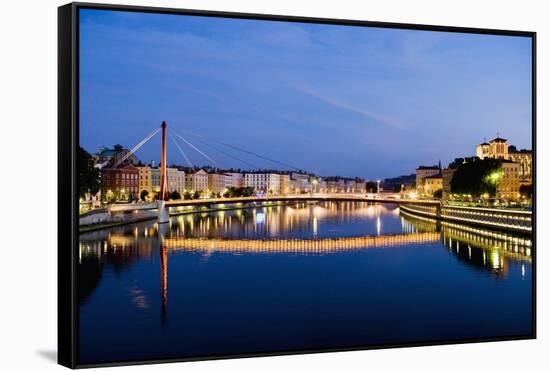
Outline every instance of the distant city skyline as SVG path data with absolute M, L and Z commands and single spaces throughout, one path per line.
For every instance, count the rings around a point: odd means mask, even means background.
M 214 18 L 100 10 L 80 10 L 80 144 L 91 153 L 118 143 L 130 149 L 166 119 L 170 129 L 184 136 L 223 168 L 248 168 L 236 157 L 262 168 L 285 168 L 210 142 L 217 150 L 203 144 L 188 131 L 236 146 L 323 176 L 333 175 L 377 179 L 413 173 L 418 165 L 446 164 L 457 157 L 474 156 L 476 145 L 499 135 L 520 148 L 531 148 L 531 39 L 524 37 L 465 34 L 441 32 Z M 160 140 L 158 136 L 135 153 L 144 162 L 160 160 Z M 195 166 L 214 165 L 183 142 L 178 142 Z M 168 163 L 186 165 L 186 161 L 169 138 Z

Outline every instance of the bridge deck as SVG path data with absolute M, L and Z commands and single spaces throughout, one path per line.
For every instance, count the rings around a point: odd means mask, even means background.
M 295 195 L 277 196 L 255 197 L 227 198 L 210 199 L 188 200 L 174 200 L 165 202 L 167 207 L 202 205 L 227 204 L 239 203 L 258 202 L 298 201 L 353 201 L 370 202 L 393 203 L 407 203 L 429 205 L 437 205 L 441 202 L 434 200 L 420 200 L 402 199 L 389 197 L 383 198 L 370 198 L 363 195 L 348 195 L 336 194 L 332 195 L 328 194 L 313 194 L 311 195 Z

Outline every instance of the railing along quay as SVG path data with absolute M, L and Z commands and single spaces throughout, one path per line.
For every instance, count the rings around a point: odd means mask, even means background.
M 440 220 L 484 226 L 490 228 L 515 232 L 527 233 L 528 234 L 532 233 L 532 214 L 530 211 L 516 210 L 496 209 L 479 207 L 454 206 L 444 205 L 400 204 L 400 208 L 408 212 L 433 218 Z

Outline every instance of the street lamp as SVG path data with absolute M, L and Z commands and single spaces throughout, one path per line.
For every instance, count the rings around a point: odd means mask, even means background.
M 380 192 L 380 182 L 381 182 L 379 178 L 377 181 L 377 194 L 381 193 Z

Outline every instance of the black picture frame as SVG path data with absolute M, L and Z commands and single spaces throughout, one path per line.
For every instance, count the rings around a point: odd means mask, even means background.
M 536 147 L 536 102 L 537 98 L 536 77 L 536 32 L 414 24 L 381 22 L 339 19 L 213 11 L 74 2 L 58 8 L 58 363 L 69 368 L 80 368 L 205 360 L 343 351 L 472 343 L 496 341 L 536 339 L 536 286 L 537 267 L 536 230 L 536 168 L 537 164 Z M 533 228 L 532 239 L 534 248 L 532 254 L 533 289 L 532 296 L 532 334 L 528 336 L 479 338 L 458 340 L 414 342 L 395 345 L 364 346 L 349 348 L 311 349 L 299 351 L 251 353 L 204 357 L 157 359 L 142 361 L 125 361 L 95 364 L 80 364 L 78 357 L 78 282 L 77 271 L 79 234 L 78 229 L 78 176 L 76 155 L 79 144 L 79 9 L 95 9 L 168 14 L 293 22 L 361 26 L 401 29 L 516 36 L 531 37 L 532 45 L 532 138 L 533 162 Z

